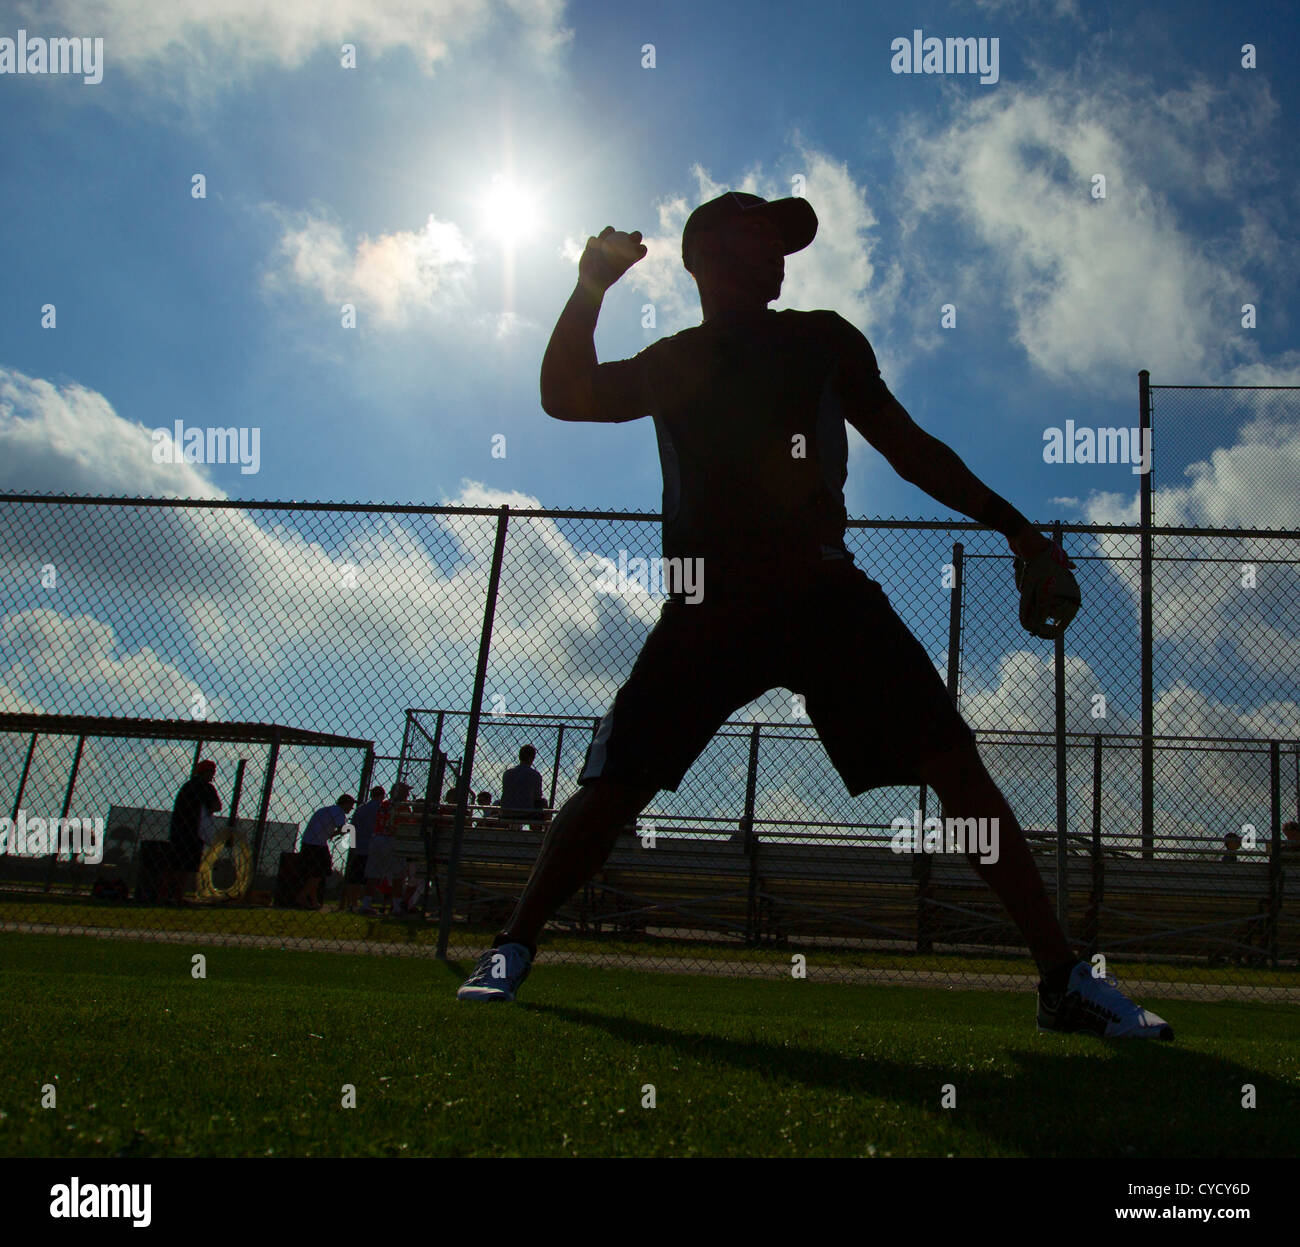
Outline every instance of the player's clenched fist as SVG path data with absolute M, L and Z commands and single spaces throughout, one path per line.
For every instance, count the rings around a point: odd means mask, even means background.
M 589 237 L 579 263 L 579 278 L 584 285 L 598 293 L 602 293 L 618 280 L 628 269 L 647 254 L 647 247 L 642 243 L 640 230 L 627 233 L 617 231 L 611 226 L 607 226 L 598 237 Z

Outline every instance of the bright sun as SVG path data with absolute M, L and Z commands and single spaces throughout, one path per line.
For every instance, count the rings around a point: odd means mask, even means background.
M 482 225 L 485 230 L 506 245 L 511 245 L 524 238 L 535 229 L 538 218 L 535 197 L 510 179 L 499 176 L 493 179 L 492 187 L 482 201 Z

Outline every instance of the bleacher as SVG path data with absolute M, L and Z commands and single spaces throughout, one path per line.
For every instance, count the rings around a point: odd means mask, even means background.
M 580 932 L 628 938 L 660 937 L 733 941 L 753 945 L 818 944 L 925 952 L 965 949 L 1021 949 L 1024 944 L 996 896 L 961 856 L 896 854 L 884 846 L 756 838 L 756 852 L 747 853 L 744 836 L 719 837 L 717 830 L 656 825 L 652 848 L 626 829 L 603 869 L 557 916 L 560 923 Z M 1068 860 L 1071 935 L 1089 947 L 1131 955 L 1225 959 L 1251 962 L 1294 961 L 1300 953 L 1300 929 L 1278 917 L 1267 861 L 1260 858 L 1228 863 L 1170 857 L 1153 860 L 1109 855 L 1097 861 L 1074 845 Z M 545 825 L 526 828 L 494 818 L 466 822 L 458 867 L 453 919 L 474 925 L 499 925 L 509 916 L 539 853 Z M 436 885 L 428 905 L 435 913 L 448 872 L 455 809 L 440 804 L 429 818 Z M 400 847 L 424 875 L 427 850 L 421 836 L 422 802 L 395 820 Z M 1055 892 L 1056 847 L 1040 835 L 1030 841 L 1050 896 Z

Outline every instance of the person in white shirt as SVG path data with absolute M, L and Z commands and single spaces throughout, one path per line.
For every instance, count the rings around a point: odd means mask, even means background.
M 300 854 L 302 884 L 297 902 L 300 906 L 316 909 L 321 907 L 320 893 L 323 882 L 333 871 L 329 841 L 342 833 L 349 826 L 348 815 L 355 805 L 354 797 L 344 793 L 335 804 L 320 808 L 311 816 L 303 833 Z

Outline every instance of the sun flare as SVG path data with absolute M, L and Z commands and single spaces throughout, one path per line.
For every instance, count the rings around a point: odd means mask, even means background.
M 506 177 L 497 177 L 482 202 L 481 223 L 484 230 L 506 245 L 511 245 L 525 238 L 533 232 L 538 222 L 538 212 L 535 196 Z

